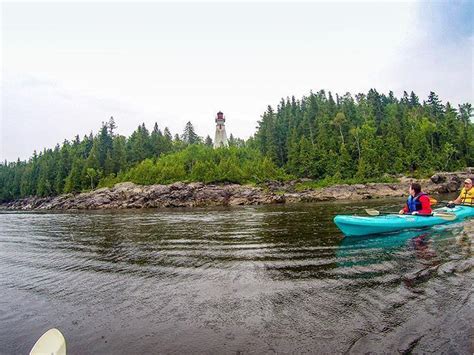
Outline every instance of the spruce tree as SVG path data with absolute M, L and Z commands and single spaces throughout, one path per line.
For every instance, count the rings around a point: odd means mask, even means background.
M 183 133 L 181 137 L 183 142 L 186 144 L 192 144 L 199 143 L 200 141 L 200 137 L 196 134 L 193 126 L 191 122 L 189 121 L 188 120 L 184 129 Z

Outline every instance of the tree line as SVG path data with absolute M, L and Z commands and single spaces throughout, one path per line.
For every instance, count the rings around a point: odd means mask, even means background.
M 0 202 L 31 196 L 53 196 L 65 193 L 74 193 L 105 186 L 111 186 L 117 182 L 130 181 L 142 184 L 169 183 L 177 181 L 230 182 L 242 183 L 282 178 L 284 174 L 269 158 L 265 157 L 256 149 L 245 147 L 245 142 L 230 135 L 230 148 L 212 150 L 212 139 L 208 136 L 204 139 L 197 135 L 191 122 L 187 123 L 182 134 L 173 136 L 168 128 L 161 130 L 156 122 L 151 133 L 143 123 L 128 137 L 116 134 L 116 125 L 113 117 L 104 124 L 96 135 L 88 134 L 81 139 L 78 135 L 71 141 L 65 140 L 62 145 L 57 144 L 53 149 L 45 149 L 38 154 L 36 150 L 28 161 L 5 162 L 0 165 Z
M 208 136 L 204 139 L 197 135 L 191 122 L 187 123 L 182 134 L 173 136 L 168 128 L 161 130 L 156 122 L 151 132 L 143 123 L 128 137 L 116 133 L 116 125 L 113 118 L 104 123 L 96 135 L 77 136 L 71 141 L 66 140 L 52 149 L 45 149 L 38 154 L 36 150 L 28 161 L 5 162 L 0 164 L 0 202 L 30 196 L 52 196 L 64 193 L 74 193 L 126 181 L 142 184 L 167 183 L 182 181 L 257 183 L 267 180 L 300 177 L 337 182 L 348 180 L 363 181 L 401 173 L 426 174 L 436 170 L 451 170 L 474 165 L 474 125 L 471 121 L 472 107 L 468 102 L 455 108 L 449 103 L 443 104 L 435 93 L 431 92 L 426 101 L 421 102 L 413 92 L 404 94 L 399 100 L 390 92 L 387 96 L 372 89 L 366 94 L 335 96 L 322 90 L 297 100 L 293 97 L 282 100 L 275 110 L 270 106 L 262 115 L 254 136 L 245 141 L 229 135 L 229 148 L 212 149 L 212 139 Z
M 288 173 L 300 177 L 340 180 L 354 177 L 359 180 L 380 177 L 386 174 L 413 174 L 426 175 L 433 171 L 451 170 L 474 165 L 474 126 L 471 120 L 473 107 L 469 103 L 461 104 L 456 110 L 449 102 L 443 105 L 436 93 L 431 92 L 426 101 L 421 102 L 416 94 L 404 92 L 403 96 L 398 100 L 391 91 L 388 95 L 381 94 L 372 88 L 367 94 L 359 94 L 354 97 L 349 93 L 334 98 L 330 92 L 319 91 L 296 101 L 294 97 L 282 100 L 276 109 L 269 106 L 259 122 L 253 143 L 260 151 Z

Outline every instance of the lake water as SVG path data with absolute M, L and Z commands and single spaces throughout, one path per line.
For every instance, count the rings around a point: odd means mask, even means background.
M 0 212 L 0 354 L 27 354 L 39 336 L 51 327 L 57 327 L 65 335 L 69 354 L 202 353 L 220 354 L 255 353 L 391 353 L 428 352 L 458 354 L 473 354 L 473 252 L 474 219 L 425 230 L 408 232 L 380 237 L 344 238 L 331 221 L 336 213 L 362 213 L 365 207 L 377 208 L 391 201 L 325 203 L 227 208 L 97 212 L 39 213 Z

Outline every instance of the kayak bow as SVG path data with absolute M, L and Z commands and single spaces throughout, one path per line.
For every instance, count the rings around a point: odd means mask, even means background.
M 66 342 L 64 337 L 60 331 L 56 328 L 52 328 L 42 335 L 38 340 L 30 351 L 30 355 L 66 355 Z

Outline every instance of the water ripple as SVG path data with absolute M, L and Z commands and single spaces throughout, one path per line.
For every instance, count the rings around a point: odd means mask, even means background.
M 356 352 L 361 349 L 389 350 L 411 329 L 414 334 L 422 333 L 417 343 L 421 352 L 432 350 L 450 352 L 451 347 L 440 344 L 426 329 L 433 329 L 441 334 L 457 335 L 457 350 L 469 347 L 470 337 L 461 330 L 472 318 L 473 221 L 468 221 L 422 231 L 410 231 L 381 237 L 343 238 L 332 223 L 332 216 L 349 206 L 345 203 L 283 206 L 146 211 L 43 213 L 0 213 L 0 344 L 6 344 L 6 353 L 26 353 L 35 336 L 46 327 L 58 325 L 66 334 L 70 350 L 76 353 L 103 352 L 110 353 L 159 352 L 186 353 L 273 352 Z M 437 320 L 440 304 L 445 313 L 443 334 Z M 376 201 L 350 205 L 356 211 L 375 205 Z M 449 311 L 457 316 L 458 323 L 449 315 Z

